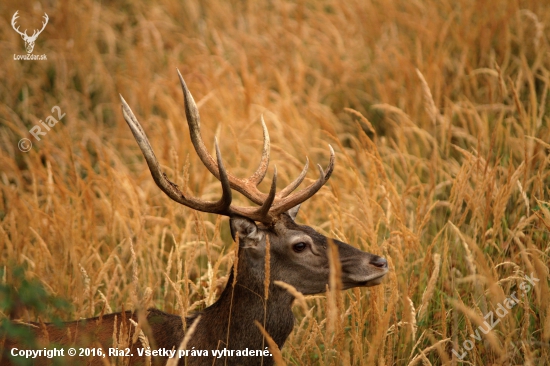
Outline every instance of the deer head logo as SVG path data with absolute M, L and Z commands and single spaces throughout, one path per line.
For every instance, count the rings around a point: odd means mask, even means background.
M 12 18 L 11 24 L 14 30 L 19 34 L 20 34 L 25 43 L 25 46 L 27 53 L 32 53 L 35 43 L 38 36 L 44 29 L 47 24 L 49 19 L 47 13 L 42 17 L 46 20 L 41 24 L 43 24 L 42 29 L 38 31 L 39 30 L 34 30 L 32 36 L 27 36 L 27 29 L 23 32 L 19 31 L 19 26 L 16 27 L 16 21 L 18 17 L 18 11 L 16 11 Z

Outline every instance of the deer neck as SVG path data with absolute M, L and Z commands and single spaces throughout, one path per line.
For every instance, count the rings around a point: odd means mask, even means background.
M 270 283 L 268 301 L 265 300 L 263 279 L 249 273 L 244 269 L 239 268 L 236 285 L 233 284 L 233 270 L 232 270 L 226 287 L 218 300 L 211 306 L 205 309 L 201 314 L 201 319 L 197 328 L 201 328 L 200 332 L 195 332 L 196 336 L 192 342 L 203 345 L 208 342 L 210 349 L 221 349 L 226 348 L 235 350 L 248 348 L 256 350 L 265 349 L 268 343 L 263 341 L 263 336 L 253 321 L 257 320 L 262 325 L 277 344 L 281 348 L 294 327 L 294 318 L 291 308 L 294 297 L 286 291 Z

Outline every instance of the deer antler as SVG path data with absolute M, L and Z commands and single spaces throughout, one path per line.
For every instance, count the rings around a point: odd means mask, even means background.
M 16 29 L 16 20 L 19 18 L 18 13 L 18 9 L 14 14 L 11 21 L 12 28 L 19 34 L 22 36 L 27 37 L 26 30 L 23 34 L 20 30 L 19 32 L 19 27 L 18 25 Z
M 12 18 L 11 24 L 13 29 L 19 34 L 27 39 L 31 40 L 35 40 L 38 36 L 45 28 L 49 20 L 49 16 L 45 13 L 43 17 L 46 21 L 42 22 L 43 26 L 38 32 L 38 30 L 34 30 L 33 35 L 29 37 L 26 32 L 27 30 L 24 32 L 19 31 L 19 26 L 16 27 L 16 20 L 19 18 L 18 13 L 18 9 L 14 14 Z
M 35 40 L 45 28 L 48 22 L 49 18 L 47 14 L 45 13 L 46 14 L 42 17 L 46 20 L 43 23 L 42 21 L 43 26 L 41 30 L 40 31 L 34 30 L 33 34 L 30 38 L 34 40 Z
M 303 170 L 295 180 L 277 194 L 276 189 L 277 170 L 275 169 L 270 191 L 266 194 L 259 191 L 256 186 L 264 179 L 268 168 L 270 143 L 267 128 L 262 118 L 262 124 L 264 139 L 262 155 L 259 166 L 253 175 L 245 179 L 239 179 L 225 171 L 217 142 L 215 140 L 216 160 L 208 152 L 202 140 L 200 133 L 200 117 L 194 100 L 178 70 L 180 80 L 184 95 L 185 109 L 192 142 L 199 157 L 207 168 L 222 184 L 222 198 L 216 202 L 207 202 L 191 197 L 187 199 L 174 183 L 170 182 L 162 171 L 149 142 L 142 128 L 130 108 L 121 95 L 123 114 L 146 160 L 156 184 L 173 200 L 196 210 L 229 216 L 238 215 L 268 224 L 273 223 L 280 214 L 305 201 L 315 194 L 329 179 L 334 167 L 335 157 L 333 148 L 329 145 L 331 156 L 326 172 L 318 165 L 320 175 L 317 181 L 300 191 L 290 195 L 305 178 L 309 163 L 307 159 Z M 261 207 L 240 207 L 231 205 L 231 188 L 241 193 L 255 203 Z

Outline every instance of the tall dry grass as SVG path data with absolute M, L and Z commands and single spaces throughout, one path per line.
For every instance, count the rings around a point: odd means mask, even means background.
M 282 351 L 286 363 L 299 365 L 542 364 L 550 358 L 550 291 L 548 278 L 550 210 L 549 200 L 550 144 L 548 92 L 550 81 L 549 41 L 550 9 L 543 1 L 432 1 L 248 1 L 68 2 L 4 1 L 0 5 L 0 56 L 0 264 L 3 284 L 15 284 L 12 268 L 20 264 L 51 293 L 71 302 L 71 312 L 49 307 L 48 314 L 68 320 L 97 315 L 103 310 L 139 309 L 152 305 L 183 316 L 213 303 L 234 258 L 227 219 L 195 212 L 169 201 L 155 185 L 120 112 L 118 93 L 123 95 L 141 121 L 168 176 L 195 194 L 210 200 L 220 194 L 219 184 L 197 160 L 189 140 L 175 68 L 180 68 L 201 109 L 203 138 L 210 148 L 217 135 L 227 167 L 237 176 L 247 176 L 255 169 L 261 148 L 260 114 L 266 119 L 272 141 L 272 165 L 277 165 L 281 187 L 297 175 L 307 154 L 312 162 L 326 162 L 329 142 L 337 151 L 337 167 L 329 183 L 303 207 L 298 220 L 357 247 L 386 257 L 392 269 L 384 285 L 307 298 L 308 312 L 296 307 L 297 325 Z M 489 313 L 520 288 L 525 274 L 541 279 L 489 334 L 476 341 L 471 336 Z M 14 61 L 11 54 L 24 54 L 23 42 L 9 25 L 14 11 L 19 10 L 21 30 L 37 28 L 45 11 L 51 20 L 37 41 L 34 54 L 47 54 L 47 61 Z M 54 105 L 67 115 L 38 142 L 27 131 L 50 115 Z M 31 137 L 34 147 L 25 154 L 16 145 L 21 137 Z M 49 320 L 31 309 L 20 309 L 21 318 Z M 474 346 L 461 361 L 452 351 L 462 354 L 465 340 L 473 340 Z

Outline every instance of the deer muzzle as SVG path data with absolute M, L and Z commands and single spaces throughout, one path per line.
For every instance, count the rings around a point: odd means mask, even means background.
M 342 266 L 342 278 L 343 288 L 346 289 L 354 287 L 370 287 L 380 284 L 385 276 L 389 272 L 388 261 L 382 257 L 372 254 L 364 252 L 358 250 L 356 255 L 346 258 L 341 258 Z

